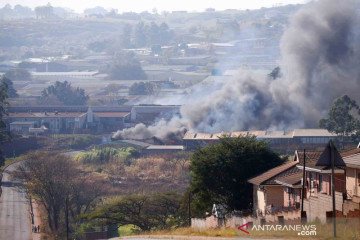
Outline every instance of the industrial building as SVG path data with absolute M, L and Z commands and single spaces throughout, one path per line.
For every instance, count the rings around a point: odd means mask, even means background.
M 302 144 L 323 145 L 329 142 L 330 139 L 335 139 L 337 135 L 329 132 L 325 129 L 296 129 L 288 131 L 246 131 L 215 133 L 201 133 L 187 132 L 183 139 L 184 145 L 187 150 L 195 150 L 199 146 L 206 146 L 204 145 L 215 143 L 219 141 L 219 137 L 226 135 L 231 137 L 246 136 L 254 136 L 260 140 L 268 140 L 270 143 L 270 145 L 281 145 Z
M 72 106 L 46 106 L 24 107 L 10 107 L 7 113 L 4 117 L 8 127 L 8 131 L 11 131 L 26 134 L 30 133 L 29 129 L 45 127 L 49 133 L 109 133 L 129 127 L 133 126 L 137 123 L 153 124 L 159 118 L 163 118 L 179 112 L 179 106 L 145 105 L 139 105 L 135 106 L 104 107 Z

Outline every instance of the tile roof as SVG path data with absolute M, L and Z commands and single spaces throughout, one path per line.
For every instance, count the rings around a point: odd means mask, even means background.
M 289 168 L 275 176 L 263 182 L 262 185 L 274 185 L 279 184 L 275 181 L 278 180 L 280 178 L 285 177 L 289 177 L 293 175 L 294 174 L 298 173 L 300 170 L 295 166 L 293 166 Z
M 289 174 L 284 176 L 277 177 L 275 180 L 275 182 L 279 184 L 288 186 L 292 187 L 296 187 L 301 186 L 301 181 L 303 174 L 301 169 L 296 168 L 296 170 Z
M 306 167 L 321 170 L 329 169 L 329 166 L 318 166 L 316 165 L 318 161 L 322 158 L 326 158 L 326 155 L 322 156 L 323 151 L 306 151 Z M 360 149 L 358 148 L 354 148 L 356 149 L 351 149 L 347 150 L 339 151 L 339 153 L 346 165 L 348 164 L 347 162 L 352 161 L 350 157 L 351 157 L 356 154 L 360 153 Z M 304 156 L 303 151 L 297 151 L 297 155 L 295 160 L 299 160 L 299 165 L 303 166 L 303 162 Z M 343 166 L 345 165 L 339 163 L 338 166 Z M 345 159 L 345 158 L 347 158 L 346 162 Z
M 347 157 L 343 157 L 343 159 L 346 165 L 347 166 L 349 167 L 360 168 L 360 153 L 356 153 L 356 154 L 345 156 Z
M 298 162 L 296 161 L 291 161 L 274 168 L 271 169 L 266 172 L 255 177 L 247 181 L 249 182 L 256 185 L 263 185 L 266 181 L 270 180 L 274 177 L 277 176 L 290 168 L 294 167 Z M 265 184 L 273 184 L 271 183 L 273 182 L 268 182 Z M 276 184 L 274 181 L 273 183 Z

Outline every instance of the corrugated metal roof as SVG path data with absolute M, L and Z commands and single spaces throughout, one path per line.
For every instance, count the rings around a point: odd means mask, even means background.
M 251 135 L 257 136 L 255 137 L 260 137 L 265 136 L 266 132 L 267 131 L 249 131 L 248 133 L 249 137 Z
M 36 123 L 33 121 L 19 122 L 21 121 L 14 121 L 16 122 L 11 122 L 10 125 L 32 125 Z
M 236 131 L 238 132 L 233 132 L 231 133 L 231 137 L 236 137 L 243 136 L 244 137 L 248 135 L 248 131 Z
M 296 137 L 336 137 L 337 135 L 333 133 L 330 133 L 328 130 L 324 129 L 294 129 L 293 136 Z
M 94 112 L 94 116 L 95 115 L 102 118 L 111 118 L 113 117 L 122 118 L 127 116 L 131 113 L 127 112 Z
M 57 112 L 59 113 L 51 112 L 36 112 L 32 113 L 28 112 L 20 112 L 18 113 L 8 113 L 8 115 L 5 115 L 4 118 L 54 118 L 73 117 L 80 117 L 86 114 L 87 113 L 79 112 Z
M 195 139 L 211 140 L 212 139 L 212 135 L 214 134 L 208 133 L 198 133 L 194 136 L 194 140 Z
M 225 133 L 233 137 L 244 136 L 255 136 L 258 138 L 265 139 L 288 138 L 290 139 L 294 137 L 335 137 L 338 135 L 330 133 L 324 129 L 296 129 L 292 131 L 262 131 L 258 130 L 246 131 L 237 131 L 229 133 Z M 184 139 L 187 140 L 193 139 L 194 140 L 199 140 L 204 139 L 202 140 L 216 139 L 224 134 L 224 133 L 190 133 L 193 135 L 185 135 Z
M 152 145 L 148 147 L 145 149 L 152 150 L 182 150 L 185 148 L 181 145 Z
M 190 132 L 186 132 L 183 138 L 185 140 L 189 140 L 194 139 L 196 133 Z

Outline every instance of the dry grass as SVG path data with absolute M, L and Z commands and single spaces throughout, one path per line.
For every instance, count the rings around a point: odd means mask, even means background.
M 318 222 L 313 223 L 308 223 L 308 225 L 312 224 L 316 224 L 316 236 L 299 236 L 296 231 L 257 231 L 249 229 L 250 234 L 243 233 L 232 228 L 218 229 L 209 229 L 205 230 L 197 229 L 193 229 L 189 227 L 185 228 L 180 228 L 172 230 L 167 230 L 152 232 L 146 234 L 152 235 L 156 235 L 195 236 L 220 237 L 229 237 L 248 238 L 285 239 L 323 239 L 328 240 L 333 239 L 333 228 L 331 223 L 327 224 L 321 224 Z M 337 239 L 346 240 L 360 240 L 360 219 L 337 219 Z
M 185 191 L 189 183 L 189 157 L 187 156 L 167 154 L 169 155 L 142 157 L 137 159 L 133 158 L 128 160 L 118 161 L 111 159 L 108 163 L 100 164 L 80 164 L 80 167 L 85 171 L 96 172 L 114 183 L 114 193 L 121 194 L 132 194 L 159 191 L 167 191 L 172 190 L 181 192 Z

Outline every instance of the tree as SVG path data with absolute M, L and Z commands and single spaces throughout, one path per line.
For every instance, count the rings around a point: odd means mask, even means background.
M 15 68 L 17 69 L 12 69 L 5 72 L 4 77 L 11 80 L 12 81 L 31 81 L 32 79 L 30 72 L 29 72 L 25 69 L 19 68 Z
M 29 195 L 30 194 L 39 201 L 39 203 L 46 209 L 49 227 L 54 233 L 58 232 L 60 224 L 60 214 L 65 205 L 65 201 L 71 185 L 72 178 L 79 173 L 73 166 L 73 162 L 67 156 L 60 154 L 55 155 L 49 152 L 33 152 L 28 155 L 27 158 L 14 174 L 14 178 L 21 179 L 24 183 L 24 187 Z
M 1 82 L 5 83 L 7 86 L 7 94 L 9 98 L 15 98 L 19 97 L 18 93 L 16 91 L 13 86 L 13 82 L 8 78 L 7 79 L 4 75 L 1 79 Z
M 35 8 L 35 11 L 37 19 L 42 18 L 46 19 L 51 17 L 53 14 L 53 8 L 50 4 L 49 2 L 46 6 L 40 6 Z
M 5 115 L 8 104 L 7 100 L 8 96 L 7 94 L 8 90 L 8 87 L 6 83 L 2 81 L 0 84 L 0 145 L 6 142 L 11 138 L 6 130 L 6 124 L 4 120 L 3 121 L 3 116 Z M 5 161 L 4 157 L 0 148 L 0 166 L 3 166 Z
M 130 52 L 126 54 L 119 54 L 109 72 L 109 75 L 110 79 L 121 80 L 143 80 L 147 79 L 147 77 L 138 59 L 136 59 L 134 53 Z
M 59 236 L 63 235 L 65 231 L 64 226 L 65 218 L 66 200 L 68 200 L 69 211 L 73 221 L 77 221 L 78 214 L 84 214 L 91 210 L 91 207 L 99 196 L 104 195 L 107 189 L 104 185 L 104 180 L 100 180 L 78 169 L 76 163 L 69 157 L 64 154 L 49 152 L 33 152 L 28 154 L 22 165 L 13 173 L 13 177 L 24 182 L 23 188 L 46 210 L 48 225 L 53 234 Z
M 194 198 L 193 204 L 197 210 L 202 210 L 203 213 L 210 211 L 213 203 L 221 204 L 229 211 L 250 209 L 252 197 L 252 185 L 247 182 L 248 179 L 266 171 L 283 163 L 284 161 L 278 154 L 269 149 L 268 142 L 261 140 L 257 140 L 255 136 L 231 138 L 227 135 L 219 138 L 219 143 L 200 148 L 192 155 L 190 168 L 192 178 L 190 184 L 192 194 Z
M 131 43 L 132 26 L 129 24 L 125 24 L 124 28 L 123 29 L 123 34 L 121 36 L 121 44 L 122 48 L 127 48 L 125 49 L 131 48 L 133 47 Z
M 328 119 L 320 119 L 319 123 L 319 127 L 327 129 L 330 132 L 335 133 L 343 137 L 351 134 L 355 132 L 360 130 L 360 122 L 358 118 L 359 116 L 359 107 L 356 102 L 346 95 L 341 96 L 343 97 L 338 98 L 334 101 L 332 107 L 328 110 Z M 353 115 L 357 115 L 356 117 Z
M 62 82 L 56 81 L 55 84 L 48 87 L 42 91 L 42 96 L 40 97 L 40 101 L 44 102 L 44 100 L 56 98 L 55 99 L 66 105 L 85 105 L 88 99 L 89 99 L 88 95 L 85 94 L 85 90 L 80 88 L 73 88 L 70 83 L 66 81 Z
M 130 86 L 129 91 L 129 95 L 149 95 L 153 94 L 154 90 L 154 88 L 152 84 L 150 83 L 138 82 L 140 83 L 135 83 Z
M 165 192 L 161 193 L 156 193 L 148 195 L 141 194 L 137 195 L 129 195 L 123 196 L 119 199 L 103 207 L 98 208 L 92 212 L 83 216 L 83 218 L 88 220 L 99 219 L 105 220 L 107 224 L 128 225 L 130 224 L 138 227 L 143 231 L 149 231 L 153 229 L 167 229 L 178 225 L 179 221 L 179 210 L 181 202 L 181 195 L 174 192 Z
M 140 22 L 136 25 L 135 30 L 135 44 L 137 48 L 145 47 L 147 44 L 146 33 L 145 35 L 146 28 L 144 22 Z

